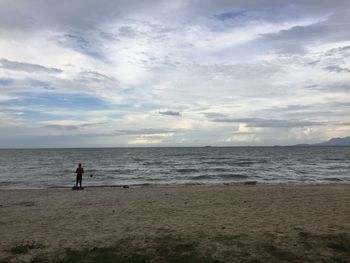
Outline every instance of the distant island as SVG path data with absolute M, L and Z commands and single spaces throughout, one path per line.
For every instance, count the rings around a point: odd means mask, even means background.
M 327 141 L 315 144 L 313 145 L 322 146 L 350 146 L 350 136 L 346 137 L 340 138 L 333 138 Z
M 350 136 L 346 136 L 348 137 L 338 138 L 333 138 L 324 142 L 312 144 L 302 144 L 292 145 L 295 146 L 350 146 Z

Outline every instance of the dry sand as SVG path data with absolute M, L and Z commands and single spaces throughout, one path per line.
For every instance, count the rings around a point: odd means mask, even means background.
M 307 261 L 329 260 L 342 260 L 347 263 L 350 247 L 350 185 L 320 185 L 302 186 L 280 185 L 232 185 L 228 186 L 186 186 L 172 187 L 168 186 L 156 187 L 151 186 L 125 189 L 121 188 L 87 188 L 81 192 L 68 189 L 23 190 L 0 190 L 0 260 L 12 262 L 30 262 L 36 255 L 49 257 L 67 249 L 93 249 L 111 246 L 121 240 L 132 240 L 132 246 L 145 248 L 160 237 L 175 237 L 180 242 L 192 242 L 200 254 L 226 262 L 242 262 L 246 259 L 276 262 L 290 261 L 303 262 L 302 257 Z M 28 245 L 29 250 L 16 252 L 13 248 Z

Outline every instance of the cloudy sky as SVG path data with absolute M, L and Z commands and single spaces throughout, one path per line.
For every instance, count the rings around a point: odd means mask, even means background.
M 99 147 L 128 146 L 281 145 L 318 142 L 334 137 L 350 136 L 350 0 L 302 0 L 293 1 L 271 0 L 190 0 L 162 1 L 66 0 L 0 0 L 0 147 Z

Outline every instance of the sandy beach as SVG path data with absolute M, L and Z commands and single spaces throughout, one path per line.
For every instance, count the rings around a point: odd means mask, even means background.
M 0 190 L 0 262 L 97 262 L 101 255 L 109 255 L 104 262 L 350 262 L 350 185 L 222 185 L 220 186 L 153 186 L 122 188 L 87 188 L 81 192 L 68 189 L 18 190 Z M 126 260 L 112 261 L 119 257 Z

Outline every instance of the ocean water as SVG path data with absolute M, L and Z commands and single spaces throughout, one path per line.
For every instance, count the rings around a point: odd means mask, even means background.
M 166 184 L 211 184 L 234 183 L 248 181 L 256 181 L 269 184 L 284 183 L 299 183 L 303 184 L 316 183 L 350 183 L 350 147 L 183 147 L 177 148 L 104 148 L 82 149 L 4 149 L 0 150 L 0 189 L 44 188 L 53 187 L 71 187 L 75 182 L 75 170 L 78 163 L 82 163 L 85 170 L 83 178 L 83 185 L 88 186 L 123 185 Z

